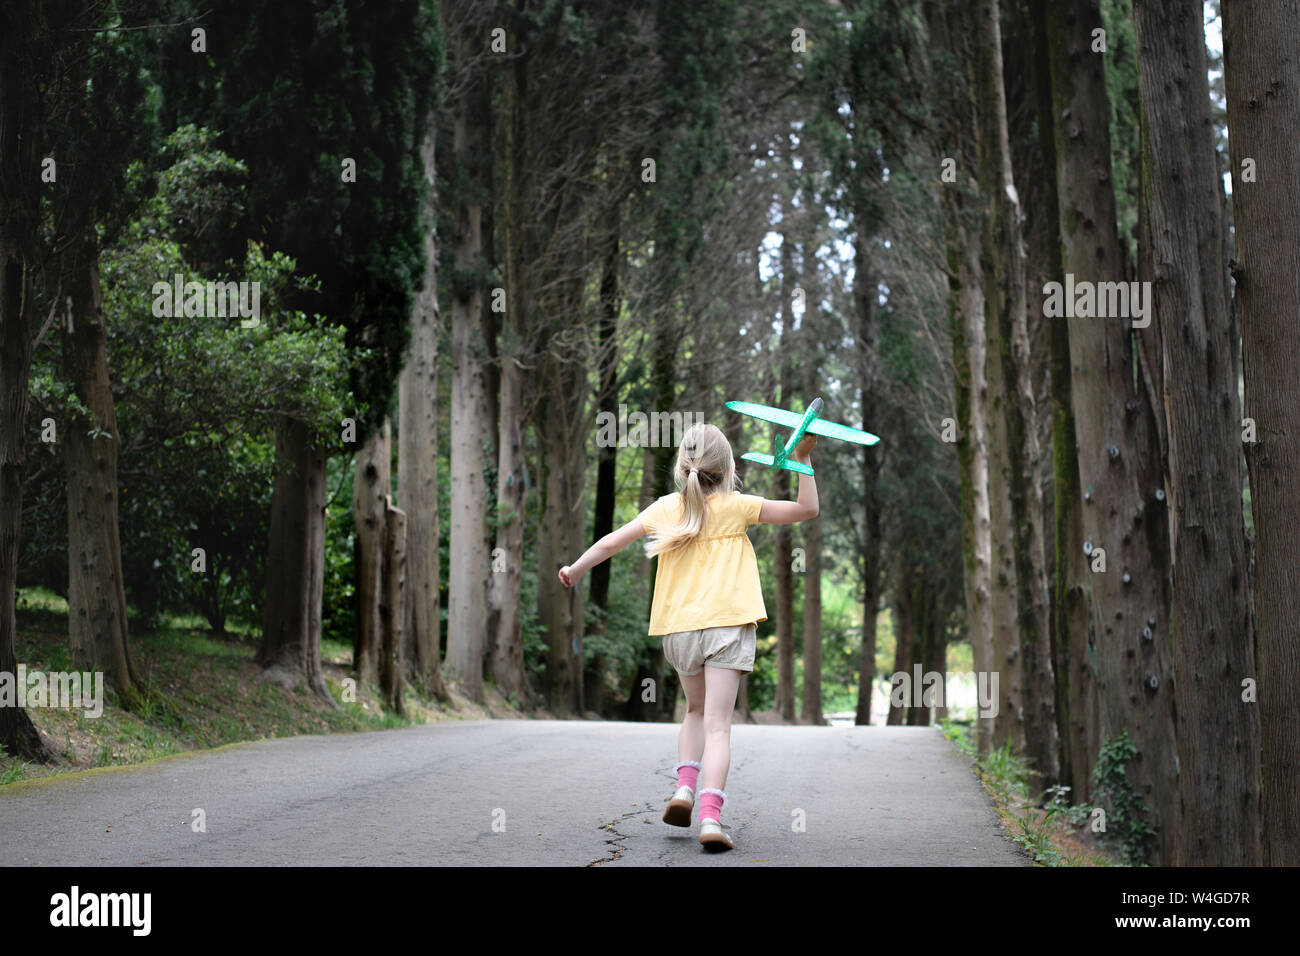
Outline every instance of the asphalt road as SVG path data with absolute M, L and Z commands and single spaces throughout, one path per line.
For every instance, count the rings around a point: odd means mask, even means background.
M 1004 834 L 968 762 L 935 728 L 736 725 L 732 735 L 732 767 L 722 819 L 737 849 L 710 854 L 697 843 L 697 830 L 668 827 L 660 818 L 674 787 L 676 725 L 570 721 L 479 721 L 441 723 L 381 732 L 266 740 L 125 768 L 0 787 L 0 866 L 183 865 L 496 865 L 515 866 L 1028 865 L 1028 859 Z M 199 809 L 206 832 L 195 831 Z

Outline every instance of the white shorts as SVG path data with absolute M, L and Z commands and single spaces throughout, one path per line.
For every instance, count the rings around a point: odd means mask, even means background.
M 683 676 L 692 676 L 700 673 L 703 666 L 732 669 L 748 673 L 752 672 L 756 653 L 756 623 L 716 627 L 663 635 L 664 658 Z

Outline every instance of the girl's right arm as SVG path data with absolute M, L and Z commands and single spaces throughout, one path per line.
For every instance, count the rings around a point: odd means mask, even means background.
M 797 501 L 764 500 L 759 515 L 759 521 L 763 523 L 780 524 L 790 524 L 814 518 L 819 514 L 819 504 L 816 484 L 814 476 L 800 474 Z M 806 435 L 792 453 L 792 459 L 803 464 L 810 464 L 810 453 L 817 441 L 817 435 Z

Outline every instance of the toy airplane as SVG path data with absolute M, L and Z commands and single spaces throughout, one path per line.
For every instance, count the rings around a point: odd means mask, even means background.
M 878 437 L 864 431 L 818 418 L 824 403 L 817 397 L 803 414 L 748 402 L 730 401 L 725 403 L 728 408 L 752 417 L 796 429 L 783 446 L 778 438 L 774 440 L 774 454 L 747 453 L 741 456 L 745 460 L 810 475 L 815 471 L 809 466 L 788 458 L 807 431 L 819 436 L 871 446 L 879 441 Z

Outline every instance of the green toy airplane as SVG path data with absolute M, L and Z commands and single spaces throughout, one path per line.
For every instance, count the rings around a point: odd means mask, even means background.
M 871 446 L 879 441 L 878 437 L 867 432 L 818 418 L 824 404 L 819 396 L 811 403 L 803 414 L 748 402 L 736 401 L 725 402 L 726 407 L 743 414 L 779 425 L 796 429 L 783 447 L 778 437 L 774 442 L 774 455 L 747 453 L 741 456 L 745 460 L 813 476 L 814 470 L 809 466 L 788 458 L 807 431 L 819 436 Z

